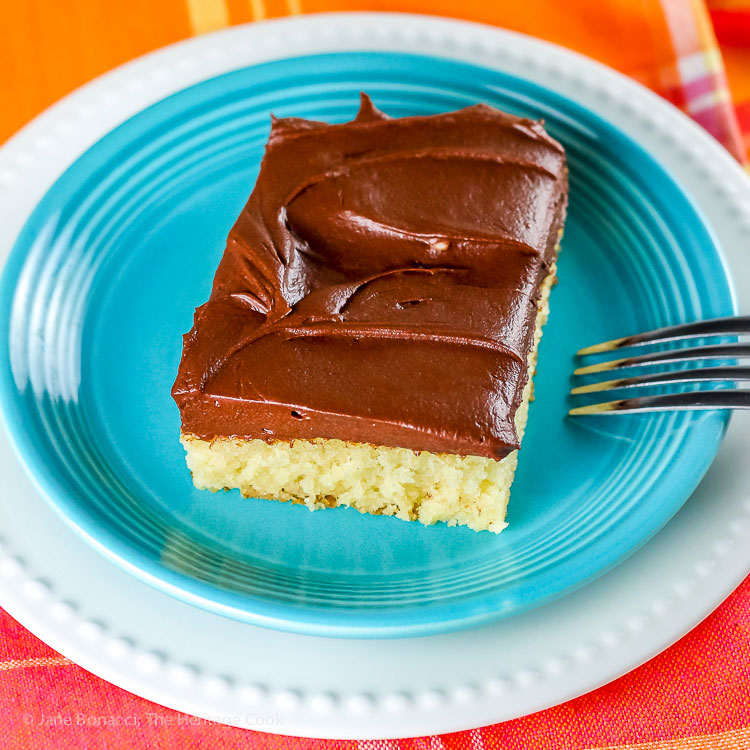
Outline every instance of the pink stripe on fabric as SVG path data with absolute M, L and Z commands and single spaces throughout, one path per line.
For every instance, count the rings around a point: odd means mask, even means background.
M 702 77 L 683 84 L 682 88 L 685 98 L 689 100 L 713 91 L 723 90 L 724 87 L 721 85 L 715 74 L 711 73 Z
M 722 107 L 718 106 L 713 106 L 691 114 L 692 118 L 716 138 L 723 142 L 727 136 L 727 132 L 726 117 Z

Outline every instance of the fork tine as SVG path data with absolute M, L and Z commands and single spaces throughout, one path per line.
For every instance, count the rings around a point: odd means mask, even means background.
M 611 351 L 628 347 L 705 336 L 750 334 L 750 316 L 721 318 L 666 327 L 647 332 L 619 338 L 584 348 L 577 352 L 578 356 Z
M 609 390 L 645 386 L 693 382 L 716 381 L 725 381 L 736 382 L 750 380 L 750 367 L 732 366 L 724 367 L 711 367 L 652 374 L 602 381 L 576 387 L 571 390 L 571 395 L 598 392 Z
M 674 410 L 750 409 L 750 390 L 719 390 L 717 391 L 695 391 L 654 396 L 645 396 L 599 403 L 571 409 L 568 415 L 601 415 L 621 413 L 633 413 Z
M 649 354 L 607 361 L 575 369 L 573 374 L 580 375 L 607 371 L 634 366 L 642 366 L 685 361 L 691 361 L 711 359 L 723 359 L 744 358 L 750 356 L 750 344 L 722 344 L 654 352 Z

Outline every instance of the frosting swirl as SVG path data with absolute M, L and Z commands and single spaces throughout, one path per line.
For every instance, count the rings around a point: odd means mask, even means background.
M 513 421 L 527 378 L 526 361 L 532 346 L 538 296 L 553 261 L 567 203 L 567 176 L 563 148 L 537 122 L 514 117 L 482 104 L 442 115 L 393 119 L 381 114 L 363 94 L 360 110 L 353 122 L 332 125 L 298 119 L 274 119 L 257 184 L 229 236 L 208 302 L 196 310 L 193 329 L 185 336 L 183 355 L 173 393 L 182 415 L 183 431 L 208 439 L 219 436 L 281 440 L 327 438 L 441 452 L 501 458 L 520 445 Z

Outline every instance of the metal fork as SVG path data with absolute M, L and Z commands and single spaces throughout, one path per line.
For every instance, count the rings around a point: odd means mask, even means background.
M 568 412 L 572 415 L 591 415 L 680 410 L 750 409 L 750 389 L 736 388 L 738 382 L 750 381 L 750 366 L 732 365 L 699 367 L 623 377 L 584 384 L 572 388 L 571 396 L 647 386 L 709 382 L 727 382 L 735 387 L 716 390 L 694 390 L 656 395 L 639 396 L 575 407 Z M 616 339 L 581 349 L 576 356 L 583 357 L 629 348 L 704 337 L 750 335 L 750 316 L 721 318 L 667 327 L 648 332 Z M 598 362 L 575 369 L 574 376 L 583 376 L 622 369 L 669 364 L 679 362 L 709 363 L 718 360 L 750 360 L 750 341 L 670 349 Z

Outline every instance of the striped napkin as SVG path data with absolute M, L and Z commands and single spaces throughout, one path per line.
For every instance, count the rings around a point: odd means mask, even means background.
M 750 144 L 750 0 L 464 0 L 458 5 L 448 0 L 122 0 L 13 0 L 4 3 L 0 28 L 0 143 L 50 103 L 93 77 L 140 54 L 191 35 L 264 18 L 319 11 L 376 10 L 420 12 L 485 22 L 538 36 L 583 52 L 639 80 L 688 113 L 745 164 Z M 750 750 L 750 581 L 749 577 L 713 615 L 670 649 L 619 680 L 578 699 L 522 719 L 451 735 L 392 741 L 323 741 L 275 736 L 213 724 L 160 707 L 102 681 L 50 649 L 0 609 L 0 748 L 11 750 L 198 748 L 257 748 L 383 750 L 605 750 Z

